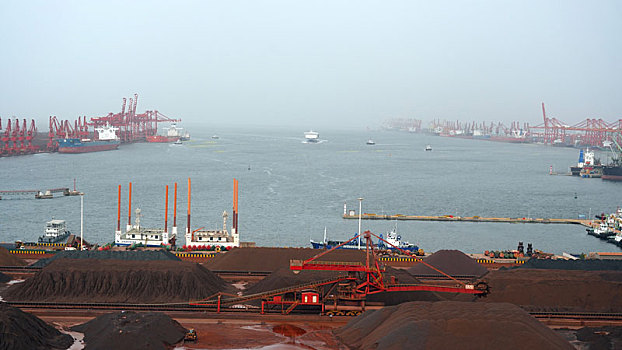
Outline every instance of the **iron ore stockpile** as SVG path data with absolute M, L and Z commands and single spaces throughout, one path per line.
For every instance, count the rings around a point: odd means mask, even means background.
M 0 273 L 0 283 L 5 283 L 10 281 L 11 279 L 11 277 L 2 273 L 1 271 Z
M 145 313 L 127 312 L 119 312 L 102 315 L 83 324 L 71 327 L 71 331 L 82 332 L 85 336 L 84 340 L 87 345 L 87 349 L 103 350 L 114 349 L 118 350 L 133 349 L 145 349 L 164 350 L 172 348 L 171 345 L 178 343 L 183 339 L 186 332 L 185 328 L 165 314 L 150 312 Z
M 272 272 L 280 269 L 284 267 L 289 267 L 291 259 L 306 260 L 324 251 L 321 250 L 306 248 L 280 248 L 255 247 L 251 248 L 235 248 L 225 254 L 221 254 L 204 264 L 212 271 L 226 270 L 229 271 L 257 271 Z M 356 250 L 344 249 L 339 249 L 323 255 L 319 260 L 326 261 L 360 262 L 365 264 L 365 252 Z
M 0 266 L 23 266 L 28 264 L 21 259 L 11 254 L 8 250 L 3 247 L 0 247 Z
M 603 262 L 597 261 L 586 261 L 579 264 L 573 261 L 552 263 L 555 269 L 536 269 L 530 268 L 502 269 L 490 272 L 483 277 L 490 287 L 491 293 L 485 298 L 479 298 L 477 302 L 507 302 L 521 306 L 529 311 L 588 312 L 622 312 L 622 271 L 608 270 L 595 270 L 587 271 L 574 269 L 580 266 L 589 266 L 589 269 L 595 269 Z M 606 263 L 605 265 L 611 268 L 610 263 Z M 569 269 L 562 269 L 567 265 Z M 617 262 L 618 267 L 622 262 Z
M 182 261 L 176 255 L 164 250 L 155 250 L 153 251 L 62 251 L 49 258 L 40 259 L 31 266 L 36 267 L 45 267 L 51 262 L 57 259 L 92 259 L 107 260 L 111 259 L 120 260 L 165 260 Z
M 467 276 L 480 276 L 488 272 L 486 268 L 479 264 L 473 259 L 465 254 L 457 250 L 440 250 L 425 258 L 423 261 L 447 274 L 454 276 L 458 275 Z M 411 275 L 440 275 L 439 272 L 423 264 L 416 264 L 407 270 Z
M 233 291 L 232 287 L 210 271 L 195 263 L 166 260 L 141 260 L 129 262 L 125 260 L 99 260 L 95 263 L 79 259 L 57 259 L 25 282 L 13 285 L 3 295 L 4 299 L 11 301 L 83 302 L 165 303 L 170 302 L 184 302 L 201 299 L 221 291 Z
M 348 346 L 355 349 L 375 349 L 379 350 L 406 349 L 495 349 L 518 348 L 535 350 L 540 349 L 573 349 L 569 342 L 516 306 L 505 303 L 494 303 L 488 304 L 449 302 L 411 302 L 366 312 L 335 332 L 339 339 Z
M 73 338 L 69 335 L 60 332 L 37 317 L 10 306 L 5 303 L 0 302 L 0 349 L 11 350 L 34 349 L 32 350 L 66 349 L 70 347 L 74 342 Z

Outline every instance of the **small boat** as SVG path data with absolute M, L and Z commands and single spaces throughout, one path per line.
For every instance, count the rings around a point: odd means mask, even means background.
M 304 136 L 307 143 L 317 143 L 319 140 L 319 133 L 311 130 L 312 131 L 304 132 Z
M 429 145 L 426 145 L 425 150 L 426 151 L 432 151 L 432 149 L 431 145 L 427 144 Z
M 374 142 L 371 138 L 365 143 L 368 145 L 375 145 L 375 140 Z
M 215 134 L 216 135 L 212 135 L 212 139 L 219 139 L 219 136 Z
M 68 237 L 70 235 L 70 231 L 67 230 L 65 220 L 57 220 L 53 219 L 53 220 L 47 222 L 45 229 L 45 234 L 38 239 L 38 243 L 61 243 L 65 241 Z
M 184 143 L 180 140 L 182 139 L 179 139 L 177 140 L 172 144 L 177 145 L 181 145 Z

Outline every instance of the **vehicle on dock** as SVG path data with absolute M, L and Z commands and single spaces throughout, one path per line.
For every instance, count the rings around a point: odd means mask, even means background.
M 197 333 L 195 329 L 188 329 L 184 337 L 184 341 L 186 342 L 193 341 L 191 342 L 195 342 L 198 340 Z
M 38 238 L 38 243 L 57 243 L 64 242 L 68 238 L 71 233 L 67 229 L 65 220 L 60 220 L 54 219 L 47 222 L 46 225 L 44 234 Z

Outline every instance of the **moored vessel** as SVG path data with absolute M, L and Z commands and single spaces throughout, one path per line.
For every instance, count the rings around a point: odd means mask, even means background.
M 231 230 L 230 233 L 227 227 L 227 222 L 228 214 L 225 210 L 222 215 L 223 223 L 222 230 L 204 230 L 203 227 L 195 230 L 191 230 L 190 221 L 190 214 L 191 182 L 188 178 L 188 222 L 185 237 L 186 245 L 189 249 L 208 250 L 213 250 L 217 251 L 226 250 L 240 246 L 240 238 L 238 230 L 238 181 L 234 178 L 233 210 Z
M 134 225 L 131 222 L 131 199 L 132 187 L 130 181 L 129 188 L 128 213 L 128 222 L 125 233 L 121 231 L 120 218 L 121 196 L 121 186 L 118 187 L 118 208 L 117 229 L 115 232 L 115 245 L 120 246 L 133 246 L 140 245 L 148 247 L 159 247 L 169 245 L 174 246 L 175 244 L 177 230 L 176 223 L 176 215 L 172 233 L 169 237 L 168 226 L 168 186 L 166 186 L 165 225 L 163 229 L 159 228 L 143 228 L 140 223 L 141 211 L 138 207 L 135 212 L 136 216 Z M 176 207 L 176 200 L 177 194 L 175 185 L 175 209 Z
M 146 139 L 148 142 L 155 143 L 171 143 L 181 139 L 185 137 L 188 141 L 190 137 L 188 133 L 182 135 L 182 128 L 178 128 L 176 124 L 172 123 L 170 127 L 167 130 L 166 135 L 157 135 L 147 136 Z
M 105 126 L 96 128 L 97 136 L 95 139 L 90 139 L 70 138 L 58 139 L 59 146 L 58 151 L 60 153 L 83 153 L 100 151 L 113 150 L 118 148 L 120 144 L 120 139 L 117 137 L 116 132 L 117 128 L 107 124 Z
M 44 234 L 38 238 L 38 243 L 60 243 L 64 241 L 69 237 L 70 233 L 67 229 L 65 220 L 60 220 L 54 219 L 47 222 L 46 225 Z

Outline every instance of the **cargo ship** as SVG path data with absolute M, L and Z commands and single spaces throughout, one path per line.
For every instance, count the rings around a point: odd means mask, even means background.
M 424 251 L 419 248 L 418 246 L 401 240 L 401 236 L 394 229 L 387 233 L 386 239 L 381 233 L 380 236 L 381 240 L 376 244 L 372 242 L 379 250 L 396 251 L 402 250 L 414 253 L 418 255 L 424 255 Z M 326 234 L 326 230 L 325 228 L 323 241 L 319 242 L 312 240 L 309 241 L 314 249 L 331 249 L 341 245 L 338 249 L 365 249 L 365 241 L 362 239 L 359 247 L 359 239 L 354 239 L 350 241 L 344 241 L 328 240 Z M 358 235 L 354 234 L 354 238 Z
M 146 139 L 148 142 L 155 143 L 172 143 L 177 141 L 183 138 L 186 138 L 186 140 L 189 140 L 190 136 L 188 133 L 182 136 L 182 128 L 178 128 L 174 122 L 167 130 L 166 135 L 157 135 L 147 136 Z
M 70 138 L 58 139 L 59 148 L 58 153 L 81 153 L 102 151 L 118 149 L 121 140 L 117 137 L 116 132 L 117 128 L 107 124 L 105 126 L 96 128 L 97 135 L 97 139 L 90 139 Z
M 618 162 L 616 163 L 612 163 L 603 167 L 602 170 L 602 175 L 601 177 L 603 180 L 622 181 L 622 165 Z

